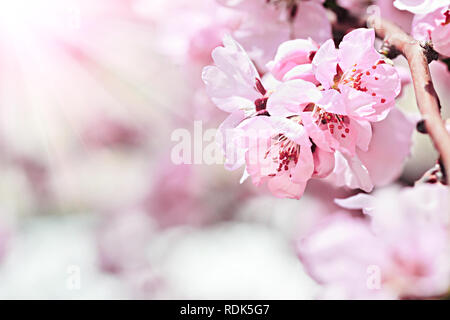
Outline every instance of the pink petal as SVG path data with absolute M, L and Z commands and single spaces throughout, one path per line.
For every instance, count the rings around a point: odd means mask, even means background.
M 243 134 L 242 130 L 235 129 L 242 121 L 245 117 L 244 111 L 238 110 L 229 115 L 222 123 L 219 127 L 216 136 L 216 143 L 218 143 L 225 156 L 225 167 L 229 170 L 234 170 L 243 165 L 244 163 L 244 146 Z
M 345 35 L 339 46 L 339 64 L 344 71 L 352 68 L 357 63 L 358 68 L 365 69 L 377 62 L 380 58 L 380 56 L 374 47 L 375 33 L 373 29 L 359 28 Z
M 370 176 L 368 170 L 357 157 L 350 157 L 343 154 L 339 152 L 335 152 L 335 167 L 332 173 L 327 179 L 329 181 L 334 184 L 338 186 L 346 186 L 350 188 L 355 189 L 359 188 L 366 192 L 370 192 L 373 188 L 373 184 Z
M 253 102 L 262 95 L 255 87 L 255 82 L 259 77 L 257 70 L 242 47 L 228 35 L 223 38 L 224 47 L 218 47 L 213 50 L 212 56 L 216 66 L 210 66 L 203 69 L 202 78 L 206 85 L 206 89 L 208 94 L 217 106 L 227 112 L 232 112 L 238 109 L 249 109 L 254 107 Z
M 319 178 L 324 178 L 328 176 L 333 170 L 334 169 L 335 161 L 334 153 L 325 151 L 318 147 L 315 150 L 313 155 L 314 159 L 314 171 L 313 176 Z
M 409 120 L 399 109 L 393 109 L 385 120 L 373 124 L 373 133 L 369 148 L 366 152 L 360 151 L 357 152 L 358 156 L 369 172 L 371 179 L 375 185 L 380 186 L 387 185 L 399 177 L 403 170 L 404 164 L 410 153 L 412 142 L 412 137 L 415 127 L 415 121 Z
M 335 203 L 344 208 L 352 210 L 359 209 L 363 210 L 364 213 L 369 215 L 373 212 L 374 208 L 374 196 L 363 193 L 358 193 L 357 195 L 353 196 L 343 199 L 335 199 Z
M 357 131 L 357 135 L 356 146 L 363 151 L 367 151 L 369 147 L 369 145 L 372 139 L 372 127 L 369 121 L 361 121 L 353 120 L 351 121 L 352 127 L 352 129 Z
M 281 117 L 272 116 L 268 118 L 273 127 L 278 132 L 284 134 L 288 138 L 293 141 L 302 146 L 311 147 L 311 143 L 307 132 L 303 125 L 301 125 L 292 120 Z
M 282 80 L 285 81 L 299 79 L 311 82 L 318 86 L 319 83 L 315 77 L 312 64 L 301 64 L 303 65 L 298 65 L 294 67 L 290 70 L 284 75 Z
M 340 86 L 342 101 L 345 105 L 346 109 L 346 114 L 354 118 L 363 120 L 367 120 L 371 117 L 375 117 L 376 113 L 374 107 L 377 102 L 373 97 L 365 92 L 359 91 L 345 85 Z
M 347 108 L 345 104 L 341 94 L 336 90 L 332 89 L 330 90 L 326 90 L 322 92 L 322 97 L 317 103 L 320 107 L 328 112 L 337 114 L 342 115 L 347 115 Z
M 322 43 L 332 38 L 331 24 L 327 15 L 327 11 L 322 4 L 325 1 L 319 1 L 302 1 L 298 2 L 298 12 L 297 17 L 294 21 L 293 29 L 294 33 L 294 38 L 311 38 L 318 43 Z
M 283 174 L 285 175 L 276 176 L 268 180 L 267 185 L 269 189 L 273 195 L 279 198 L 285 198 L 300 199 L 304 192 L 306 186 L 306 182 L 298 183 L 293 183 L 289 178 L 287 174 Z
M 222 110 L 230 113 L 240 109 L 244 110 L 247 109 L 254 108 L 254 102 L 260 95 L 255 91 L 247 87 L 248 91 L 243 90 L 238 83 L 235 82 L 232 76 L 228 75 L 215 66 L 208 66 L 203 69 L 202 78 L 206 86 L 206 92 L 214 103 Z
M 321 93 L 314 84 L 303 80 L 298 79 L 296 80 L 288 81 L 279 86 L 275 92 L 270 96 L 267 102 L 267 108 L 266 108 L 270 115 L 275 116 L 286 116 L 298 114 L 300 113 L 306 104 L 318 101 L 321 97 Z
M 338 61 L 338 52 L 336 48 L 332 39 L 330 39 L 323 44 L 317 52 L 312 62 L 313 68 L 316 78 L 322 85 L 326 90 L 332 87 L 334 83 L 334 76 L 336 73 L 336 69 Z
M 432 31 L 431 36 L 433 44 L 433 48 L 439 53 L 448 57 L 450 57 L 450 24 L 444 24 L 446 25 L 438 24 L 434 30 Z
M 319 128 L 313 120 L 310 112 L 302 112 L 301 115 L 302 122 L 308 134 L 315 144 L 321 149 L 325 151 L 330 152 L 334 149 L 338 147 L 338 143 L 332 136 L 328 130 L 323 130 Z
M 295 183 L 300 183 L 308 181 L 311 177 L 314 171 L 314 162 L 313 157 L 310 146 L 301 146 L 299 158 L 296 166 L 292 171 L 292 176 L 291 180 Z

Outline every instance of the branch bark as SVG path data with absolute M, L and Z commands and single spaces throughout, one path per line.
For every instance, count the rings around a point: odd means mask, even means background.
M 381 18 L 374 16 L 370 16 L 367 20 L 369 26 L 373 27 L 378 37 L 384 40 L 387 45 L 392 46 L 402 54 L 407 59 L 411 72 L 417 104 L 424 121 L 426 130 L 433 142 L 435 147 L 441 156 L 441 161 L 444 167 L 444 173 L 450 173 L 450 135 L 447 131 L 443 120 L 440 113 L 440 104 L 439 99 L 435 90 L 433 84 L 428 64 L 429 62 L 425 49 L 415 40 L 398 26 Z

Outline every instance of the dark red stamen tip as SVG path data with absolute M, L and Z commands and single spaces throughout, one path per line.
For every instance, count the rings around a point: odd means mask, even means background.
M 261 79 L 256 78 L 255 81 L 255 85 L 257 90 L 264 96 L 266 94 L 266 90 L 262 84 L 260 80 Z
M 264 97 L 266 98 L 259 98 L 254 101 L 254 102 L 256 109 L 257 112 L 261 111 L 266 109 L 266 106 L 268 98 Z

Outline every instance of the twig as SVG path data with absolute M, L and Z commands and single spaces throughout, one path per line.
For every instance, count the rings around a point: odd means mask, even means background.
M 441 117 L 439 99 L 434 88 L 428 64 L 433 53 L 425 50 L 418 41 L 415 40 L 398 26 L 390 22 L 375 16 L 370 16 L 367 20 L 369 26 L 373 27 L 378 37 L 384 40 L 387 45 L 392 46 L 402 54 L 407 59 L 411 72 L 417 104 L 420 112 L 425 122 L 426 132 L 430 135 L 435 147 L 440 154 L 444 172 L 450 172 L 450 136 Z

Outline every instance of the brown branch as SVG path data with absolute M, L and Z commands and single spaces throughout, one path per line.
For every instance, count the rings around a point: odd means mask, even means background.
M 436 149 L 440 153 L 444 172 L 450 173 L 450 135 L 447 131 L 444 122 L 441 117 L 439 99 L 434 88 L 428 64 L 429 63 L 426 51 L 419 42 L 415 40 L 398 26 L 390 22 L 375 16 L 372 16 L 367 19 L 369 26 L 373 27 L 378 37 L 384 40 L 386 44 L 393 47 L 401 53 L 408 61 L 411 72 L 417 104 L 420 112 L 425 122 L 426 131 L 430 136 Z

